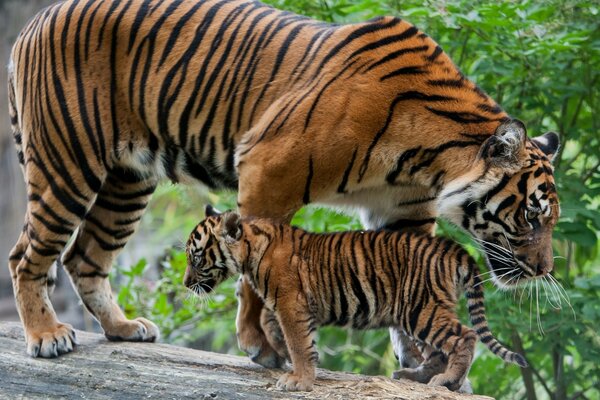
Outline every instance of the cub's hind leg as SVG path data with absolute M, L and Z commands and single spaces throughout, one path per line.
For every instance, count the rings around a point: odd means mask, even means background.
M 9 257 L 9 264 L 17 308 L 24 328 L 28 354 L 34 357 L 53 357 L 72 351 L 76 343 L 75 333 L 70 325 L 59 322 L 49 298 L 49 290 L 53 288 L 54 272 L 52 265 L 79 224 L 96 195 L 96 191 L 104 178 L 103 168 L 95 168 L 93 173 L 84 176 L 80 168 L 66 168 L 67 155 L 64 160 L 55 156 L 56 147 L 49 145 L 45 152 L 30 146 L 24 153 L 24 174 L 27 187 L 28 199 L 24 228 Z
M 261 325 L 264 306 L 262 299 L 256 294 L 251 285 L 245 277 L 241 277 L 238 283 L 236 294 L 238 301 L 238 310 L 236 320 L 236 325 L 238 344 L 241 350 L 247 353 L 251 360 L 256 363 L 268 368 L 279 368 L 284 365 L 285 360 L 272 346 L 269 339 L 265 336 L 265 328 Z M 271 341 L 277 340 L 274 337 Z
M 464 391 L 466 378 L 472 364 L 477 336 L 473 330 L 461 324 L 460 322 L 452 312 L 448 311 L 440 317 L 433 323 L 439 327 L 435 333 L 429 335 L 426 341 L 436 349 L 442 351 L 447 357 L 448 362 L 445 371 L 432 377 L 428 384 L 434 386 L 445 386 L 451 390 L 455 391 L 459 390 Z
M 62 258 L 62 263 L 70 275 L 73 284 L 87 309 L 100 323 L 108 339 L 113 340 L 146 341 L 155 341 L 159 335 L 158 327 L 149 320 L 142 318 L 128 320 L 113 298 L 108 276 L 115 258 L 134 232 L 150 198 L 155 189 L 157 182 L 153 176 L 144 177 L 131 171 L 113 168 L 109 173 L 94 204 L 86 216 L 78 232 L 76 239 Z

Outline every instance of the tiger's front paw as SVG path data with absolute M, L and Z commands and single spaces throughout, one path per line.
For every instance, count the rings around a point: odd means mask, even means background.
M 57 323 L 52 329 L 41 330 L 31 329 L 26 330 L 27 353 L 32 357 L 37 357 L 52 358 L 72 351 L 77 344 L 76 333 L 70 324 Z
M 309 378 L 296 375 L 292 373 L 286 373 L 281 376 L 276 384 L 277 388 L 288 391 L 312 391 L 314 379 Z
M 157 341 L 160 335 L 158 327 L 152 322 L 142 317 L 131 320 L 127 320 L 121 321 L 115 324 L 109 329 L 105 331 L 106 338 L 112 341 L 137 341 L 152 342 Z

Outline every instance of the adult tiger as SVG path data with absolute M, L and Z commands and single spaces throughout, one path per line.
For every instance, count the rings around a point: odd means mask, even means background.
M 366 227 L 433 231 L 436 216 L 446 216 L 489 244 L 486 248 L 491 266 L 500 273 L 509 267 L 526 279 L 552 270 L 551 232 L 559 214 L 550 161 L 559 143 L 554 133 L 529 141 L 522 123 L 511 119 L 494 101 L 463 76 L 434 41 L 409 23 L 390 16 L 352 25 L 331 25 L 274 9 L 255 1 L 129 0 L 114 1 L 74 0 L 53 5 L 36 16 L 20 34 L 12 51 L 9 78 L 9 93 L 14 136 L 27 185 L 28 203 L 24 228 L 9 258 L 17 306 L 24 326 L 28 352 L 33 356 L 51 357 L 71 350 L 76 338 L 70 325 L 59 323 L 47 296 L 54 277 L 51 267 L 75 231 L 76 237 L 61 259 L 87 309 L 99 320 L 108 339 L 153 340 L 159 335 L 156 326 L 146 319 L 127 320 L 114 301 L 107 278 L 114 257 L 132 235 L 160 178 L 238 189 L 241 215 L 266 216 L 286 221 L 304 204 L 315 202 L 358 210 Z M 276 365 L 280 362 L 259 325 L 262 303 L 245 284 L 238 316 L 239 344 L 258 364 Z M 402 336 L 393 335 L 396 350 L 401 352 Z M 510 257 L 498 253 L 497 248 L 510 249 Z M 409 356 L 403 364 L 414 366 Z

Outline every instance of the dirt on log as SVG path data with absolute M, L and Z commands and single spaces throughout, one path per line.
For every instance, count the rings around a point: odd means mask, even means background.
M 436 388 L 407 381 L 396 381 L 386 378 L 318 370 L 314 392 L 283 392 L 274 387 L 281 370 L 268 370 L 254 364 L 244 357 L 220 354 L 154 343 L 110 342 L 102 335 L 77 331 L 79 345 L 74 352 L 55 359 L 31 358 L 26 354 L 22 327 L 18 322 L 0 322 L 0 398 L 54 398 L 125 399 L 153 398 L 160 399 L 327 399 L 425 399 L 456 400 L 460 399 L 477 400 L 491 398 L 453 393 L 444 388 Z

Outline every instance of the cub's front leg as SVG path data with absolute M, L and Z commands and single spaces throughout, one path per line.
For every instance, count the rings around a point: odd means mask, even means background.
M 290 391 L 311 391 L 313 387 L 318 359 L 318 353 L 315 348 L 314 335 L 315 328 L 313 315 L 310 312 L 306 299 L 300 292 L 295 295 L 291 295 L 279 299 L 275 313 L 280 324 L 292 363 L 293 369 L 292 373 L 287 373 L 281 376 L 277 383 L 278 388 Z

